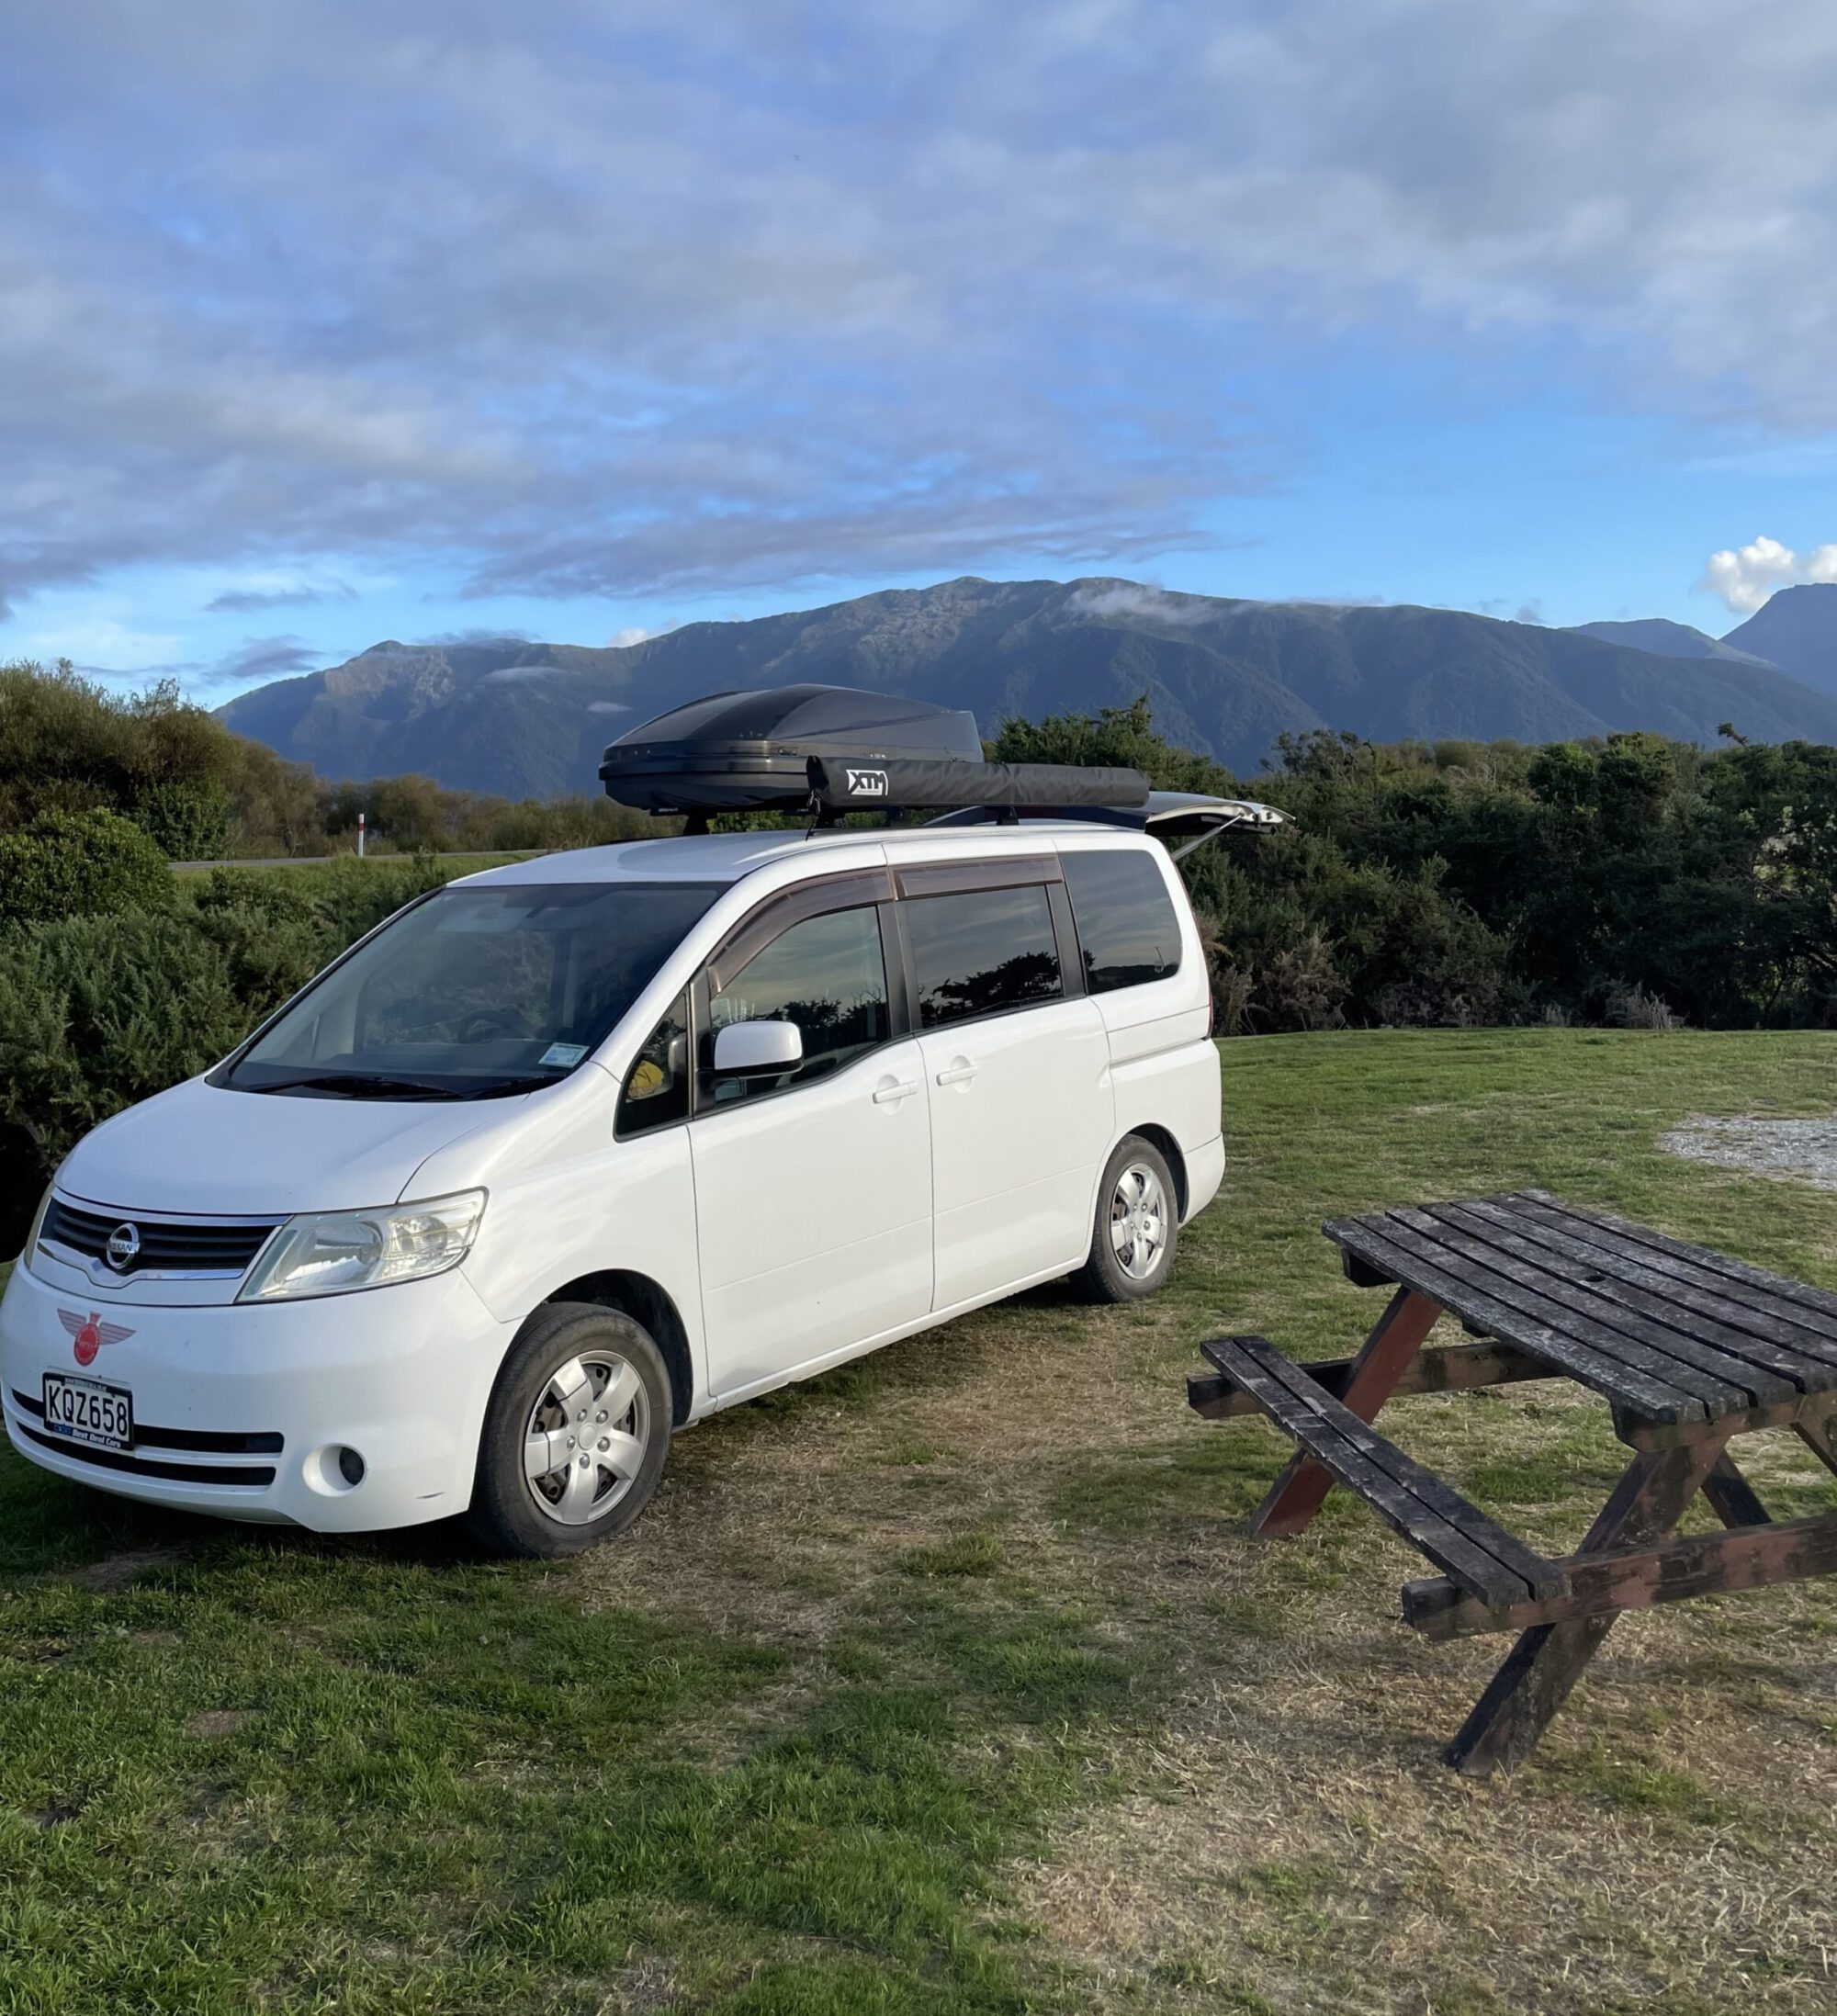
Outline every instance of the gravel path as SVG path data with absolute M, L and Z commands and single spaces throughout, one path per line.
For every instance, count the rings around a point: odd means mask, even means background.
M 1796 1179 L 1837 1192 L 1837 1119 L 1719 1119 L 1696 1116 L 1661 1138 L 1659 1146 L 1668 1153 L 1771 1177 Z

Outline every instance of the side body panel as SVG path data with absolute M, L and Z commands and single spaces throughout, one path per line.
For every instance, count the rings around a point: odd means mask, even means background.
M 941 1310 L 1026 1278 L 1078 1267 L 1089 1248 L 1093 1186 L 1113 1134 L 1108 1042 L 1095 1002 L 1076 997 L 936 1031 L 920 1039 L 932 1117 L 936 1261 L 935 1306 Z
M 836 1349 L 922 1316 L 932 1304 L 930 1132 L 918 1042 L 908 1037 L 883 1045 L 828 1077 L 767 1098 L 703 1112 L 689 1125 L 701 1258 L 708 1388 L 715 1397 L 761 1384 Z
M 1100 994 L 1093 997 L 1107 1032 L 1114 1104 L 1114 1138 L 1145 1128 L 1163 1132 L 1179 1150 L 1184 1179 L 1183 1220 L 1189 1220 L 1215 1196 L 1223 1177 L 1222 1076 L 1218 1047 L 1211 1038 L 1210 978 L 1199 933 L 1178 869 L 1159 842 L 1137 842 L 1155 865 L 1170 897 L 1180 931 L 1179 970 L 1167 977 Z M 1117 837 L 1096 832 L 1058 838 L 1060 855 L 1117 847 Z

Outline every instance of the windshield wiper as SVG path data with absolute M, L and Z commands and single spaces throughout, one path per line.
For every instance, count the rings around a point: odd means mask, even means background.
M 452 1099 L 465 1098 L 468 1095 L 445 1085 L 383 1074 L 355 1072 L 301 1076 L 262 1084 L 242 1085 L 239 1088 L 265 1094 L 304 1089 L 391 1097 Z

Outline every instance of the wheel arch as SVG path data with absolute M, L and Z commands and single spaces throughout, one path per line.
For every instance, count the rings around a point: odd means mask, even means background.
M 559 1302 L 590 1303 L 615 1310 L 639 1323 L 656 1342 L 671 1382 L 672 1426 L 681 1427 L 688 1418 L 694 1401 L 693 1362 L 687 1330 L 674 1301 L 656 1279 L 632 1269 L 603 1269 L 579 1276 L 554 1290 L 540 1306 Z
M 1174 1182 L 1178 1222 L 1184 1225 L 1187 1220 L 1189 1193 L 1189 1184 L 1185 1155 L 1172 1133 L 1165 1127 L 1150 1121 L 1121 1128 L 1110 1152 L 1111 1155 L 1124 1141 L 1133 1137 L 1145 1141 L 1160 1153 L 1166 1163 Z

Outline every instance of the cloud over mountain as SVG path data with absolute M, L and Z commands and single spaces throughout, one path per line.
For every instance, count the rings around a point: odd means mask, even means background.
M 1770 537 L 1761 536 L 1744 546 L 1713 553 L 1707 563 L 1702 585 L 1719 594 L 1731 612 L 1752 615 L 1781 587 L 1837 582 L 1837 544 L 1828 544 L 1800 554 Z

